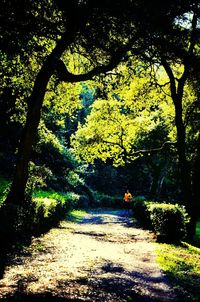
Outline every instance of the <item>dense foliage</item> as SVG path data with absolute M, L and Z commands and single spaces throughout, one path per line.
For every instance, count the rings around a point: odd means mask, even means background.
M 139 198 L 133 203 L 133 207 L 135 214 L 138 218 L 142 225 L 155 231 L 157 236 L 157 240 L 161 242 L 174 242 L 179 243 L 186 235 L 186 228 L 189 221 L 188 215 L 185 210 L 182 206 L 176 204 L 162 203 L 157 203 L 153 202 L 145 201 Z
M 2 25 L 0 32 L 2 48 L 0 53 L 3 69 L 1 80 L 0 118 L 3 125 L 0 130 L 0 174 L 12 181 L 9 192 L 4 194 L 8 208 L 4 212 L 16 216 L 17 225 L 21 225 L 21 220 L 31 216 L 33 206 L 30 195 L 37 190 L 53 190 L 63 194 L 78 194 L 79 205 L 91 206 L 95 204 L 112 205 L 117 204 L 127 186 L 135 194 L 142 194 L 149 198 L 159 200 L 165 199 L 169 201 L 184 204 L 190 216 L 190 235 L 193 237 L 199 209 L 200 182 L 199 85 L 199 4 L 197 0 L 181 0 L 164 2 L 139 0 L 71 1 L 54 0 L 42 1 L 8 1 L 3 0 L 0 17 Z

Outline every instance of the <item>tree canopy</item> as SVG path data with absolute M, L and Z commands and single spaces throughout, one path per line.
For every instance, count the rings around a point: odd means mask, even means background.
M 53 120 L 54 127 L 64 127 L 67 112 L 76 112 L 81 103 L 79 97 L 84 82 L 108 74 L 117 73 L 116 81 L 105 91 L 98 89 L 101 96 L 93 105 L 92 113 L 86 119 L 86 124 L 78 128 L 76 144 L 91 141 L 90 150 L 83 148 L 88 148 L 89 144 L 77 145 L 77 150 L 81 147 L 87 157 L 99 153 L 98 158 L 111 158 L 117 164 L 132 160 L 143 153 L 139 149 L 144 148 L 156 149 L 157 145 L 144 143 L 142 136 L 158 131 L 161 138 L 158 143 L 165 143 L 160 132 L 171 143 L 175 138 L 181 173 L 183 197 L 189 213 L 194 219 L 199 196 L 199 169 L 192 169 L 193 163 L 198 163 L 199 151 L 199 104 L 198 100 L 199 62 L 199 27 L 200 9 L 198 0 L 180 0 L 163 2 L 156 0 L 151 1 L 143 0 L 108 0 L 64 1 L 60 0 L 36 1 L 3 1 L 0 18 L 2 25 L 0 32 L 1 40 L 1 55 L 5 71 L 2 94 L 7 104 L 11 101 L 14 106 L 8 105 L 9 109 L 13 107 L 18 108 L 17 112 L 7 113 L 3 116 L 6 122 L 12 116 L 20 124 L 19 129 L 23 128 L 12 186 L 7 198 L 7 203 L 23 204 L 24 193 L 28 177 L 28 165 L 39 126 L 40 139 L 45 136 L 58 147 L 59 143 L 50 129 Z M 130 79 L 124 82 L 124 87 L 116 88 L 124 71 Z M 193 143 L 187 144 L 191 132 L 194 136 Z M 191 149 L 194 155 L 190 159 Z M 190 93 L 192 86 L 194 94 Z M 137 60 L 138 64 L 131 64 Z M 92 152 L 92 139 L 94 143 Z M 66 110 L 65 106 L 71 109 Z

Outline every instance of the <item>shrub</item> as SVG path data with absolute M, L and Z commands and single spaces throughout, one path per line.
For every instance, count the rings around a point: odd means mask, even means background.
M 5 246 L 12 244 L 12 241 L 27 235 L 43 233 L 58 223 L 60 219 L 66 215 L 66 211 L 70 209 L 71 205 L 72 204 L 78 201 L 79 195 L 69 192 L 65 194 L 52 191 L 40 191 L 34 192 L 32 199 L 31 192 L 27 191 L 24 200 L 22 204 L 3 204 L 0 208 L 0 240 L 5 243 Z
M 56 200 L 62 204 L 65 208 L 65 209 L 69 209 L 77 204 L 79 200 L 80 196 L 77 194 L 73 192 L 67 192 L 67 193 L 51 191 L 45 191 L 39 190 L 41 191 L 35 191 L 33 195 L 34 198 L 48 198 Z
M 150 214 L 148 210 L 148 202 L 146 202 L 142 199 L 138 198 L 134 198 L 133 202 L 132 203 L 132 208 L 134 212 L 135 217 L 140 221 L 142 225 L 146 228 L 152 229 L 151 219 L 150 218 Z
M 68 210 L 78 202 L 80 196 L 72 192 L 63 193 L 52 191 L 38 191 L 34 193 L 33 203 L 35 204 L 34 224 L 33 222 L 34 228 L 33 232 L 37 233 L 48 230 L 51 227 L 57 224 L 61 218 L 65 217 L 67 210 Z
M 143 202 L 147 199 L 143 196 L 134 196 L 133 198 L 134 202 Z
M 44 197 L 46 198 L 35 198 L 34 197 L 33 202 L 35 205 L 35 211 L 33 224 L 34 230 L 33 228 L 33 233 L 37 233 L 45 231 L 51 227 L 52 226 L 56 225 L 61 218 L 65 216 L 66 213 L 65 208 L 61 201 L 55 199 Z
M 77 204 L 77 208 L 85 208 L 89 207 L 90 203 L 90 199 L 89 199 L 88 195 L 82 194 L 82 196 L 81 194 Z
M 133 201 L 132 206 L 134 213 L 136 217 L 144 227 L 150 229 L 154 230 L 157 236 L 158 241 L 169 242 L 178 242 L 186 236 L 186 226 L 189 221 L 187 214 L 184 207 L 176 204 L 158 203 L 150 201 L 145 201 L 143 197 L 135 197 Z
M 2 243 L 2 248 L 6 248 L 11 245 L 13 241 L 31 232 L 33 225 L 33 221 L 35 213 L 35 210 L 34 205 L 31 200 L 31 196 L 27 194 L 26 194 L 24 199 L 23 204 L 2 204 L 1 208 L 0 209 L 0 240 Z
M 92 191 L 94 203 L 93 204 L 94 207 L 105 207 L 118 208 L 122 207 L 123 202 L 122 198 L 119 198 L 114 196 L 110 196 L 103 193 L 101 193 L 97 191 Z
M 8 192 L 8 190 L 10 186 L 10 182 L 8 181 L 4 178 L 0 177 L 0 206 L 2 205 L 5 199 Z
M 157 235 L 159 241 L 170 242 L 177 242 L 184 238 L 186 235 L 186 225 L 188 222 L 188 217 L 185 210 L 182 206 L 178 205 L 169 204 L 161 203 L 163 204 L 153 203 L 147 203 L 147 208 L 150 215 L 150 219 L 153 227 Z

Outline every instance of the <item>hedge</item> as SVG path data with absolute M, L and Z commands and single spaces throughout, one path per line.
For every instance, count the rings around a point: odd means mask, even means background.
M 136 200 L 133 204 L 133 209 L 136 216 L 141 222 L 143 226 L 153 230 L 157 236 L 157 240 L 161 242 L 178 242 L 183 239 L 186 235 L 186 226 L 189 221 L 189 219 L 184 207 L 177 204 L 159 203 L 152 202 L 148 201 L 141 201 L 143 200 L 138 201 Z
M 79 196 L 71 192 L 65 194 L 52 191 L 47 192 L 41 191 L 34 194 L 32 199 L 31 195 L 27 195 L 22 205 L 18 204 L 5 204 L 3 203 L 0 207 L 0 242 L 2 242 L 5 247 L 12 245 L 13 240 L 15 241 L 22 237 L 25 237 L 31 235 L 38 235 L 47 231 L 53 226 L 55 226 L 61 219 L 65 217 L 66 213 L 77 200 Z

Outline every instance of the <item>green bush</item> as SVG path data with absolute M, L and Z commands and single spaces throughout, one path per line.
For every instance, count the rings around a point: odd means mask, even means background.
M 33 193 L 33 202 L 35 205 L 34 224 L 33 222 L 34 228 L 33 232 L 39 233 L 37 232 L 45 231 L 54 225 L 58 223 L 61 218 L 65 217 L 67 211 L 76 205 L 78 201 L 80 196 L 72 192 L 63 193 L 52 191 L 38 191 Z
M 4 245 L 6 247 L 10 245 L 13 241 L 21 236 L 22 237 L 28 233 L 30 233 L 32 229 L 33 225 L 33 221 L 35 213 L 35 210 L 34 205 L 31 200 L 31 196 L 27 194 L 26 193 L 25 198 L 23 204 L 2 204 L 1 208 L 0 209 L 0 240 L 2 243 L 2 249 Z
M 0 206 L 1 206 L 5 199 L 10 185 L 10 182 L 5 179 L 6 178 L 0 177 Z
M 150 217 L 150 214 L 148 210 L 148 202 L 145 202 L 143 198 L 142 199 L 134 197 L 134 199 L 132 203 L 132 207 L 135 217 L 139 220 L 143 227 L 144 226 L 146 228 L 152 229 L 152 225 Z
M 47 198 L 56 200 L 62 204 L 66 209 L 70 209 L 70 208 L 75 206 L 78 202 L 80 197 L 79 195 L 73 192 L 67 192 L 67 193 L 51 191 L 44 191 L 40 190 L 33 193 L 33 198 Z
M 93 204 L 94 207 L 105 207 L 118 208 L 122 207 L 123 201 L 123 200 L 124 199 L 113 196 L 110 196 L 100 192 L 96 191 L 92 191 L 94 203 Z
M 60 219 L 65 216 L 66 212 L 65 206 L 63 205 L 61 201 L 54 199 L 45 197 L 45 198 L 38 197 L 33 199 L 33 203 L 35 204 L 35 209 L 33 225 L 33 233 L 36 233 L 44 231 L 57 224 Z
M 163 204 L 153 203 L 147 203 L 147 208 L 150 215 L 150 219 L 153 227 L 157 235 L 159 241 L 170 242 L 177 242 L 184 238 L 186 235 L 186 225 L 188 222 L 188 217 L 185 210 L 182 206 L 175 204 L 177 205 L 162 203 Z
M 144 198 L 134 197 L 132 205 L 132 208 L 136 217 L 144 227 L 150 229 L 154 230 L 157 236 L 158 241 L 169 242 L 178 242 L 186 236 L 186 226 L 189 221 L 187 214 L 184 207 L 178 205 L 163 203 L 158 203 L 150 201 L 145 201 Z
M 12 243 L 12 241 L 22 236 L 39 234 L 46 231 L 59 222 L 66 214 L 67 210 L 69 210 L 72 204 L 78 201 L 79 195 L 69 192 L 65 194 L 52 191 L 36 191 L 31 197 L 31 192 L 26 193 L 25 199 L 22 204 L 3 204 L 0 208 L 0 240 L 5 243 L 5 247 Z
M 77 204 L 77 208 L 88 208 L 90 205 L 90 200 L 88 195 L 82 194 L 82 196 L 81 194 Z
M 143 202 L 147 199 L 143 196 L 134 196 L 133 199 L 134 202 Z

